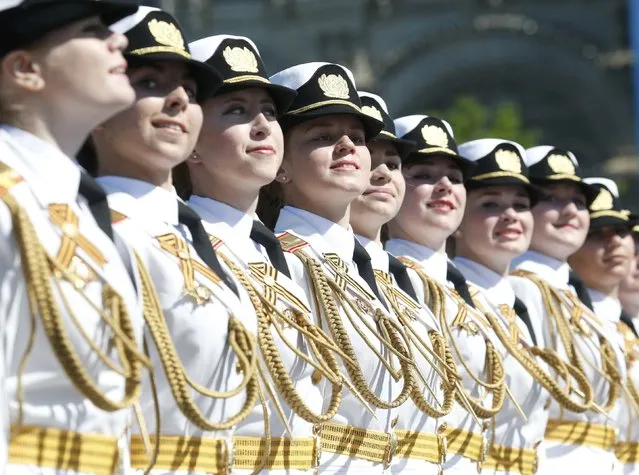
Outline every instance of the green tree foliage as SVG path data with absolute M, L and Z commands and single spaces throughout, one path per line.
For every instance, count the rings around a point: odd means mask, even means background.
M 460 96 L 455 99 L 450 107 L 442 113 L 436 112 L 431 114 L 449 122 L 453 128 L 457 143 L 483 138 L 501 138 L 515 141 L 526 148 L 537 145 L 541 134 L 537 130 L 525 128 L 523 122 L 521 111 L 517 104 L 510 102 L 505 102 L 492 109 L 485 107 L 475 98 L 471 96 Z

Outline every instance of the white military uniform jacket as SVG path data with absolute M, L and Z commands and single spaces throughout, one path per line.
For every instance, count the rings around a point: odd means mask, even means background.
M 264 295 L 271 295 L 278 309 L 283 312 L 294 309 L 302 312 L 315 322 L 307 297 L 300 287 L 284 274 L 277 272 L 274 277 L 271 269 L 268 273 L 264 271 L 264 264 L 271 264 L 265 249 L 250 238 L 253 223 L 256 218 L 224 203 L 212 199 L 193 195 L 189 200 L 189 204 L 201 217 L 207 233 L 222 241 L 216 245 L 217 255 L 224 255 L 240 267 L 249 276 L 252 283 Z M 323 384 L 314 384 L 311 379 L 314 369 L 295 354 L 273 330 L 273 334 L 285 366 L 294 383 L 297 390 L 311 410 L 316 414 L 321 414 L 323 407 Z M 306 421 L 294 413 L 283 399 L 280 403 L 292 434 L 288 433 L 276 408 L 269 402 L 271 433 L 272 437 L 283 437 L 308 440 L 314 438 L 313 424 Z M 236 435 L 255 437 L 263 437 L 264 429 L 260 414 L 259 418 L 248 420 L 237 428 Z M 293 343 L 298 350 L 309 355 L 310 350 L 304 337 L 295 328 L 287 327 L 283 331 L 288 341 Z M 259 473 L 304 473 L 304 470 L 263 470 Z M 276 281 L 268 287 L 275 291 L 264 292 L 265 284 L 268 280 L 265 274 Z
M 617 440 L 620 444 L 617 449 L 619 471 L 625 475 L 639 475 L 639 463 L 629 461 L 626 457 L 636 452 L 639 441 L 639 410 L 637 402 L 633 402 L 628 394 L 622 394 L 618 401 L 612 415 L 615 423 L 619 431 Z M 628 385 L 632 384 L 639 391 L 639 365 L 636 360 L 639 355 L 639 339 L 629 334 L 629 340 L 624 339 L 624 334 L 617 330 L 620 325 L 626 326 L 620 320 L 622 309 L 619 299 L 607 296 L 589 287 L 588 291 L 592 301 L 595 314 L 612 326 L 611 331 L 616 331 L 616 335 L 620 338 L 626 352 L 626 357 L 628 380 Z
M 411 398 L 397 409 L 398 410 L 397 422 L 395 427 L 396 431 L 401 430 L 436 435 L 440 420 L 428 416 L 419 410 Z M 432 394 L 437 395 L 437 401 L 441 403 L 443 399 L 443 393 L 441 389 L 441 379 L 435 372 L 430 363 L 426 361 L 417 348 L 413 350 L 416 358 L 417 369 L 425 380 L 432 392 L 425 388 L 422 395 L 439 410 L 439 405 L 434 399 Z M 438 321 L 429 309 L 415 302 L 415 310 L 404 305 L 400 308 L 412 312 L 412 325 L 415 330 L 424 340 L 429 342 L 427 335 L 431 329 L 441 333 Z M 415 458 L 403 458 L 397 457 L 391 467 L 391 473 L 406 473 L 435 474 L 439 472 L 440 464 L 426 461 Z M 376 242 L 359 235 L 356 236 L 371 257 L 371 262 L 373 269 L 389 274 L 389 256 L 382 246 Z M 391 274 L 396 291 L 409 301 L 413 300 L 400 289 Z M 424 382 L 418 378 L 418 385 L 423 386 Z M 391 308 L 389 303 L 387 298 L 387 305 Z
M 110 287 L 120 298 L 132 322 L 138 347 L 142 331 L 143 319 L 136 292 L 122 258 L 113 242 L 98 227 L 84 199 L 78 196 L 81 168 L 57 148 L 22 130 L 4 126 L 0 130 L 0 164 L 13 168 L 24 180 L 8 190 L 26 213 L 48 255 L 70 274 L 72 282 L 60 277 L 52 287 L 64 329 L 90 377 L 111 400 L 120 401 L 124 395 L 125 379 L 102 362 L 78 329 L 82 330 L 118 367 L 122 367 L 115 346 L 108 343 L 113 333 L 95 309 L 103 309 L 103 291 Z M 22 399 L 22 425 L 111 437 L 125 442 L 124 434 L 129 423 L 129 410 L 107 412 L 97 407 L 75 388 L 53 351 L 44 331 L 41 315 L 35 315 L 32 328 L 30 307 L 27 298 L 27 287 L 14 223 L 5 204 L 0 202 L 0 328 L 1 338 L 0 423 L 4 423 L 1 446 L 6 447 L 9 425 L 16 426 L 20 407 L 17 400 Z M 36 442 L 32 449 L 23 453 L 33 464 L 8 464 L 5 473 L 13 475 L 89 473 L 36 467 Z M 44 465 L 54 466 L 60 451 L 50 450 Z M 33 329 L 34 339 L 31 351 L 27 349 Z M 22 397 L 17 393 L 22 382 Z M 118 464 L 116 471 L 122 470 L 124 466 Z M 99 446 L 113 448 L 99 442 Z
M 369 287 L 359 275 L 353 261 L 354 242 L 355 238 L 352 231 L 312 213 L 298 208 L 287 206 L 281 210 L 275 230 L 278 235 L 288 233 L 302 239 L 308 244 L 303 250 L 315 260 L 321 264 L 323 273 L 333 280 L 336 274 L 327 261 L 336 256 L 346 267 L 347 275 L 345 276 L 346 290 L 354 299 L 361 299 L 363 305 L 368 305 L 374 310 L 386 311 L 377 299 L 364 296 L 359 289 L 364 289 L 369 295 L 373 295 Z M 346 314 L 341 301 L 336 301 L 346 331 L 350 339 L 368 386 L 383 400 L 392 401 L 399 395 L 404 384 L 404 380 L 395 381 L 391 375 L 353 327 Z M 388 440 L 390 444 L 393 421 L 397 416 L 397 409 L 390 410 L 373 408 L 375 415 L 371 414 L 351 391 L 345 390 L 341 408 L 332 422 L 340 425 L 375 431 L 389 434 Z M 383 472 L 383 464 L 359 458 L 350 457 L 344 454 L 336 454 L 323 450 L 321 460 L 320 473 L 374 474 Z M 288 252 L 286 256 L 293 280 L 301 286 L 311 302 L 315 299 L 304 265 L 294 254 Z M 371 332 L 361 324 L 360 328 L 376 350 L 386 356 L 387 351 Z M 393 357 L 395 367 L 398 367 L 397 357 Z M 367 324 L 375 325 L 372 316 Z
M 586 470 L 590 473 L 604 474 L 613 472 L 615 464 L 615 452 L 588 445 L 581 445 L 546 439 L 545 443 L 546 449 L 545 473 L 572 473 Z M 609 390 L 609 385 L 599 373 L 602 367 L 602 361 L 599 349 L 599 336 L 611 342 L 619 367 L 622 371 L 625 381 L 625 363 L 618 342 L 601 322 L 595 321 L 584 313 L 581 318 L 588 329 L 589 336 L 584 336 L 576 330 L 572 332 L 583 366 L 584 371 L 593 388 L 595 401 L 606 403 Z M 540 291 L 534 283 L 526 278 L 511 276 L 509 278 L 517 295 L 526 305 L 533 320 L 533 326 L 537 335 L 541 335 L 547 347 L 556 349 L 562 357 L 566 357 L 566 352 L 558 337 L 550 334 L 550 323 L 552 317 L 547 314 Z M 574 290 L 568 283 L 570 269 L 568 264 L 530 250 L 514 262 L 514 268 L 534 273 L 556 289 L 574 294 Z M 550 424 L 554 420 L 580 421 L 592 424 L 609 425 L 613 429 L 612 421 L 608 416 L 592 410 L 579 414 L 563 410 L 554 400 L 550 408 Z M 573 305 L 566 300 L 567 309 Z
M 478 312 L 469 311 L 466 319 L 473 319 L 473 322 L 467 321 L 453 324 L 459 306 L 458 301 L 449 294 L 446 303 L 447 312 L 446 316 L 460 354 L 453 349 L 453 354 L 456 359 L 464 388 L 474 397 L 485 396 L 485 392 L 468 374 L 459 360 L 463 359 L 471 371 L 482 380 L 486 380 L 485 358 L 486 354 L 485 338 L 489 338 L 483 326 L 477 323 Z M 447 280 L 447 271 L 448 259 L 446 253 L 438 252 L 416 243 L 401 239 L 391 239 L 385 243 L 386 251 L 398 257 L 405 257 L 418 266 L 429 276 L 452 292 L 453 286 Z M 484 453 L 488 453 L 488 442 L 486 436 L 487 422 L 484 427 L 480 426 L 465 408 L 457 404 L 449 415 L 443 417 L 443 421 L 450 429 L 459 429 L 471 432 L 482 439 Z M 443 471 L 448 474 L 476 474 L 479 466 L 475 461 L 449 452 Z M 424 291 L 423 284 L 419 276 L 409 268 L 409 274 L 420 303 L 424 304 Z M 484 400 L 484 404 L 489 404 L 491 399 L 490 395 Z M 450 451 L 451 444 L 449 441 L 448 446 Z
M 528 420 L 524 420 L 510 398 L 506 398 L 503 408 L 495 417 L 492 441 L 495 446 L 508 447 L 515 449 L 532 449 L 538 452 L 537 474 L 544 473 L 543 459 L 545 458 L 542 443 L 549 415 L 549 394 L 531 375 L 514 356 L 509 353 L 496 336 L 493 340 L 500 350 L 503 357 L 508 386 L 513 397 Z M 499 306 L 506 306 L 513 310 L 515 301 L 515 295 L 511 285 L 507 278 L 476 262 L 465 258 L 457 258 L 453 261 L 471 286 L 471 292 L 476 289 L 480 292 L 476 297 L 480 307 L 496 315 L 505 330 L 518 332 L 520 340 L 530 347 L 534 344 L 525 323 L 513 313 L 506 315 Z M 489 470 L 486 466 L 482 473 L 488 472 L 497 475 L 520 473 L 516 466 L 511 470 Z M 543 346 L 543 341 L 536 334 L 538 346 Z M 537 360 L 543 368 L 547 369 L 543 362 Z
M 139 180 L 121 177 L 106 176 L 97 179 L 107 192 L 110 206 L 115 213 L 114 227 L 140 256 L 154 283 L 168 330 L 185 372 L 192 380 L 208 389 L 219 391 L 229 391 L 237 387 L 244 376 L 236 370 L 238 359 L 228 344 L 228 325 L 231 317 L 238 319 L 253 336 L 256 332 L 255 313 L 249 304 L 244 305 L 225 284 L 210 279 L 207 265 L 201 261 L 194 248 L 186 243 L 191 237 L 187 227 L 178 222 L 178 198 L 176 193 Z M 158 424 L 162 436 L 192 437 L 209 439 L 220 438 L 230 442 L 234 430 L 205 431 L 190 422 L 178 408 L 152 336 L 147 329 L 145 334 L 154 368 L 161 420 L 156 420 L 151 387 L 146 384 L 141 402 L 142 412 L 150 435 L 154 435 Z M 195 404 L 210 421 L 219 422 L 238 412 L 245 402 L 246 391 L 227 399 L 210 398 L 190 389 Z M 153 470 L 153 474 L 175 473 L 179 474 L 204 475 L 205 471 L 188 471 L 187 466 L 182 465 L 174 471 L 159 467 Z M 159 460 L 180 460 L 180 454 L 172 455 L 170 449 L 164 448 L 168 455 Z M 132 426 L 133 440 L 139 439 L 139 427 Z M 140 444 L 132 443 L 132 451 L 140 453 Z M 140 469 L 140 465 L 132 454 L 132 464 Z

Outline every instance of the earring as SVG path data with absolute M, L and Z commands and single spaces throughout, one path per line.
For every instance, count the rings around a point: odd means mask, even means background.
M 193 150 L 193 151 L 190 156 L 190 158 L 195 159 L 199 159 L 200 157 L 199 152 L 198 154 L 197 150 Z

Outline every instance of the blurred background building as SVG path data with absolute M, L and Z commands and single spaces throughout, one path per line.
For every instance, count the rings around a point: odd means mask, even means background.
M 359 89 L 378 93 L 385 98 L 393 116 L 420 113 L 438 114 L 451 122 L 460 141 L 491 135 L 517 140 L 526 146 L 549 143 L 575 151 L 587 175 L 605 174 L 618 180 L 629 204 L 639 211 L 639 171 L 635 149 L 632 83 L 632 54 L 629 46 L 628 9 L 627 0 L 159 0 L 146 2 L 167 9 L 176 15 L 192 39 L 212 34 L 228 33 L 250 36 L 256 43 L 271 73 L 297 63 L 321 60 L 341 63 L 354 70 Z

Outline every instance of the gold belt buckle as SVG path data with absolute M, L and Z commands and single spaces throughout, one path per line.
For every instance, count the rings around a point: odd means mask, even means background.
M 315 424 L 313 427 L 314 452 L 313 461 L 313 467 L 316 471 L 318 469 L 321 461 L 322 450 L 321 439 L 321 424 Z
M 224 453 L 222 455 L 224 463 L 223 469 L 225 474 L 230 475 L 233 470 L 236 452 L 235 451 L 235 446 L 231 436 L 231 438 L 224 440 L 223 449 Z
M 533 475 L 537 473 L 538 469 L 539 457 L 537 452 L 535 449 L 535 455 L 533 459 L 532 467 L 532 471 Z
M 396 454 L 398 445 L 398 438 L 394 431 L 391 430 L 391 432 L 387 433 L 388 437 L 387 445 L 384 462 L 384 470 L 390 467 L 392 461 Z

